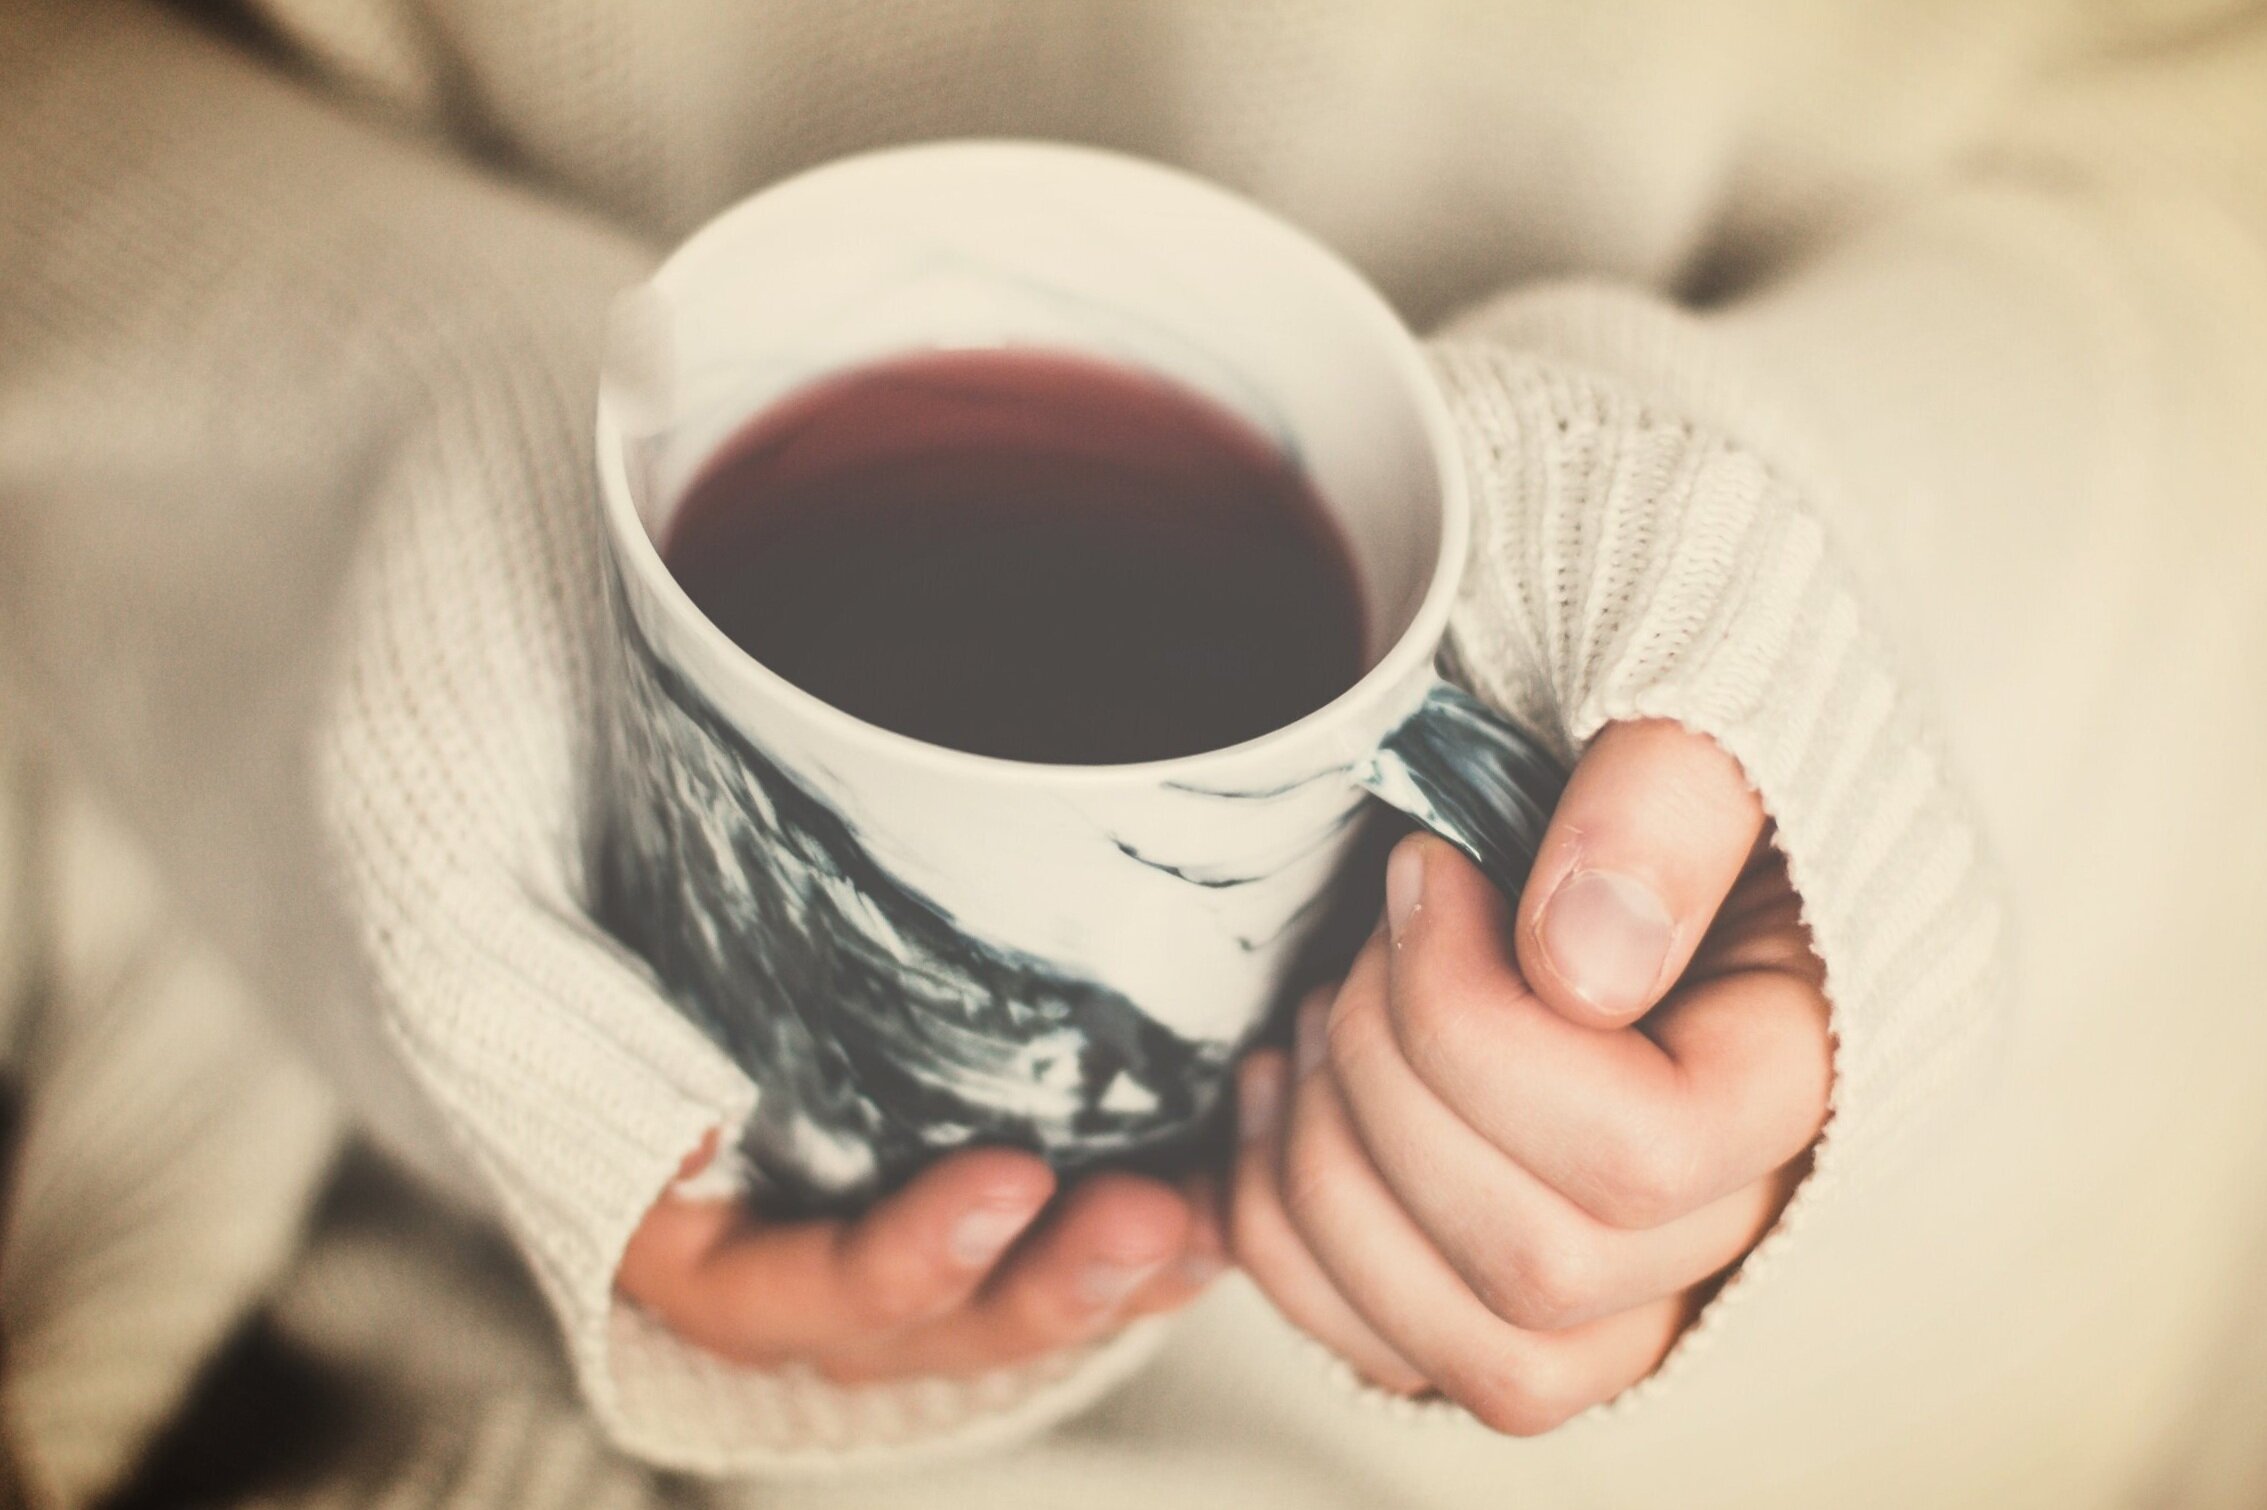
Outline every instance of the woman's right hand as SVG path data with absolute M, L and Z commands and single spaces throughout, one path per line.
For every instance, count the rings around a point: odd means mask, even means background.
M 633 1235 L 617 1273 L 618 1288 L 687 1342 L 741 1364 L 768 1368 L 803 1362 L 837 1383 L 854 1384 L 915 1376 L 975 1374 L 1101 1339 L 1139 1317 L 1177 1308 L 1196 1296 L 1226 1262 L 1212 1187 L 1202 1179 L 1181 1190 L 1147 1177 L 1113 1173 L 1091 1175 L 1058 1194 L 1055 1175 L 1034 1155 L 1006 1149 L 977 1149 L 947 1156 L 855 1220 L 765 1223 L 737 1196 L 702 1198 L 673 1189 L 656 1202 Z M 706 1147 L 687 1161 L 688 1177 L 709 1162 Z

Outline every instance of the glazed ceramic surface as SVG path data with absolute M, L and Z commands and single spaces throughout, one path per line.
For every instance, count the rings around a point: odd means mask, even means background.
M 1376 794 L 1460 843 L 1509 887 L 1525 874 L 1558 779 L 1538 750 L 1432 671 L 1467 540 L 1466 503 L 1446 412 L 1412 338 L 1385 304 L 1334 256 L 1253 206 L 1178 172 L 1082 148 L 959 142 L 851 158 L 763 191 L 692 237 L 627 309 L 599 410 L 598 459 L 626 624 L 601 875 L 607 921 L 650 962 L 670 997 L 747 1068 L 762 1096 L 741 1148 L 761 1187 L 790 1205 L 854 1201 L 962 1144 L 1000 1141 L 1039 1149 L 1065 1169 L 1170 1150 L 1202 1137 L 1225 1092 L 1234 1056 L 1266 1017 Z M 852 719 L 766 671 L 699 614 L 664 568 L 657 546 L 688 483 L 722 440 L 770 403 L 828 374 L 906 350 L 1003 345 L 1065 349 L 1140 368 L 1196 390 L 1241 416 L 1304 468 L 1355 549 L 1369 623 L 1368 674 L 1325 708 L 1265 737 L 1221 751 L 1144 765 L 1054 767 L 990 759 L 930 746 Z

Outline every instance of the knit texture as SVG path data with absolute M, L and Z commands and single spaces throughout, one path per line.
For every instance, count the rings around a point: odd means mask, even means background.
M 146 862 L 114 825 L 79 800 L 52 803 L 41 815 L 52 836 L 21 878 L 51 907 L 17 1066 L 22 1092 L 0 1232 L 0 1438 L 21 1491 L 38 1510 L 87 1504 L 114 1489 L 179 1404 L 200 1366 L 286 1266 L 336 1142 L 336 1105 L 319 1078 L 276 1044 L 222 960 L 171 917 Z
M 1809 1215 L 1854 1171 L 1878 1171 L 1915 1114 L 1971 1097 L 2007 1027 L 2007 919 L 2002 891 L 1982 856 L 1978 829 L 1941 757 L 1931 717 L 1907 686 L 1805 502 L 1753 450 L 1618 380 L 1494 342 L 1483 316 L 1434 349 L 1459 420 L 1480 527 L 1451 628 L 1451 661 L 1477 691 L 1572 754 L 1612 720 L 1663 718 L 1712 737 L 1738 760 L 1764 802 L 1826 974 L 1835 1056 L 1829 1119 L 1807 1176 L 1775 1227 L 1687 1332 L 1668 1362 L 1625 1400 L 1665 1384 Z
M 1138 1334 L 1095 1356 L 1091 1385 L 1058 1389 L 1078 1358 L 1055 1359 L 974 1382 L 837 1390 L 814 1378 L 746 1379 L 624 1312 L 612 1279 L 630 1231 L 704 1136 L 747 1119 L 753 1093 L 738 1070 L 656 995 L 642 968 L 587 919 L 584 863 L 598 664 L 617 631 L 607 616 L 589 446 L 598 335 L 608 299 L 645 270 L 634 247 L 521 198 L 448 173 L 421 189 L 417 161 L 390 143 L 358 140 L 295 92 L 249 73 L 197 40 L 133 17 L 106 41 L 124 56 L 172 56 L 177 65 L 137 118 L 114 117 L 115 80 L 58 72 L 39 129 L 11 137 L 26 219 L 86 227 L 83 255 L 155 258 L 156 245 L 104 219 L 162 214 L 206 231 L 169 238 L 161 259 L 225 317 L 279 283 L 331 318 L 293 339 L 254 327 L 221 331 L 195 384 L 233 387 L 246 411 L 219 424 L 257 428 L 288 391 L 292 425 L 357 458 L 350 482 L 367 526 L 342 557 L 310 727 L 291 733 L 312 754 L 311 795 L 332 881 L 368 965 L 372 1010 L 446 1136 L 473 1169 L 553 1304 L 590 1405 L 620 1440 L 659 1462 L 717 1472 L 846 1455 L 869 1440 L 890 1455 L 977 1421 L 970 1445 L 1040 1426 L 1124 1372 L 1144 1345 Z M 25 344 L 117 318 L 99 288 L 60 284 L 53 297 L 10 307 Z M 293 491 L 340 485 L 288 471 L 256 481 L 206 541 L 252 549 Z M 216 129 L 229 150 L 180 153 L 202 74 L 232 102 Z M 91 384 L 95 393 L 132 389 L 151 354 L 129 321 Z M 233 458 L 193 422 L 173 485 L 228 475 Z M 127 179 L 89 206 L 53 165 L 74 159 L 128 165 Z M 351 193 L 324 190 L 341 152 L 361 164 Z M 27 472 L 51 446 L 18 410 Z M 1044 1388 L 1060 1397 L 1053 1411 L 1029 1403 Z M 114 716 L 147 718 L 131 699 Z
M 2114 32 L 2004 2 L 1919 24 L 1898 4 L 1704 16 L 1666 1 L 1610 21 L 1538 8 L 1003 7 L 972 0 L 839 16 L 720 2 L 658 19 L 624 0 L 263 0 L 283 69 L 135 4 L 21 0 L 0 8 L 0 640 L 71 780 L 100 790 L 147 846 L 180 917 L 143 918 L 217 938 L 358 1117 L 437 1192 L 499 1224 L 545 1296 L 583 1398 L 615 1444 L 703 1473 L 826 1473 L 1000 1445 L 1089 1406 L 1158 1345 L 1159 1331 L 970 1382 L 845 1391 L 798 1373 L 730 1369 L 623 1304 L 610 1281 L 627 1235 L 696 1143 L 750 1110 L 745 1082 L 589 921 L 586 820 L 602 668 L 616 640 L 601 588 L 588 430 L 604 309 L 692 224 L 780 173 L 846 150 L 967 131 L 1101 139 L 1216 176 L 1294 217 L 1355 259 L 1419 320 L 1511 286 L 1435 344 L 1480 516 L 1450 647 L 1457 671 L 1489 699 L 1572 754 L 1606 721 L 1675 718 L 1722 741 L 1762 795 L 1827 970 L 1837 1047 L 1833 1119 L 1780 1225 L 1640 1393 L 1645 1409 L 1490 1458 L 1454 1417 L 1407 1475 L 1473 1467 L 1456 1504 L 1641 1483 L 1707 1461 L 1724 1500 L 1863 1503 L 1863 1474 L 1773 1467 L 1780 1455 L 1885 1452 L 1867 1432 L 1936 1397 L 1915 1379 L 2074 1378 L 2051 1341 L 2139 1316 L 2104 1367 L 2159 1402 L 2241 1225 L 2242 857 L 2183 862 L 2238 883 L 2215 893 L 2172 874 L 2123 896 L 2103 856 L 2149 857 L 2159 834 L 2235 790 L 2209 751 L 2253 749 L 2260 480 L 2247 414 L 2267 353 L 2262 178 L 2231 149 L 2259 134 L 2267 43 L 2232 16 Z M 334 1135 L 289 1053 L 235 1027 L 196 1039 L 197 1005 L 234 990 L 189 969 L 83 1044 L 34 1058 L 35 1194 L 9 1218 L 49 1256 L 4 1274 L 12 1347 L 55 1338 L 0 1407 L 58 1503 L 85 1496 L 131 1457 L 229 1317 L 243 1314 L 291 1254 L 296 1217 Z M 1943 1276 L 1917 1277 L 1905 1230 L 1848 1239 L 1824 1277 L 1803 1269 L 1830 1212 L 1864 1215 L 1883 1177 L 1980 1080 L 2006 1025 L 2008 904 L 1986 849 L 2011 847 L 2027 926 L 2057 929 L 2055 1069 L 2021 1082 L 2034 1148 L 2005 1132 L 1978 1155 L 1930 1165 L 1946 1244 L 2009 1207 L 1961 1193 L 2002 1172 L 2020 1198 L 2060 1203 L 1960 1250 L 1972 1274 L 2027 1288 L 1993 1310 L 2029 1338 L 1960 1373 L 1939 1353 L 1800 1434 L 1760 1429 L 1738 1404 L 1793 1380 L 1875 1378 L 1868 1335 L 1826 1360 L 1803 1343 L 1886 1302 L 1927 1341 L 1936 1316 L 1972 1315 Z M 513 1352 L 500 1373 L 450 1375 L 448 1327 L 389 1328 L 460 1255 L 361 1265 L 383 1229 L 300 1254 L 278 1305 L 413 1381 L 431 1434 L 358 1492 L 453 1503 L 574 1503 L 551 1462 L 607 1462 L 589 1501 L 645 1499 Z M 2113 1221 L 2052 1152 L 2147 1064 L 2125 1192 L 2152 1192 L 2154 1219 Z M 2089 978 L 2195 915 L 2181 1015 L 2130 1034 Z M 1278 1467 L 1406 1458 L 1402 1411 L 1274 1424 Z M 1123 1442 L 1132 1466 L 1239 1410 L 1305 1400 L 1310 1373 L 1187 1407 L 1150 1399 Z M 208 1106 L 154 1144 L 104 1109 L 169 1084 Z M 1232 1332 L 1176 1385 L 1201 1398 L 1279 1333 Z M 2139 1406 L 2084 1436 L 2102 1464 L 2138 1461 L 2157 1418 Z M 77 1182 L 143 1193 L 117 1229 L 85 1223 Z M 2211 729 L 2119 742 L 2120 721 L 2214 710 Z M 2082 811 L 2119 843 L 2064 837 Z M 1678 310 L 1677 291 L 1707 288 L 1717 305 Z

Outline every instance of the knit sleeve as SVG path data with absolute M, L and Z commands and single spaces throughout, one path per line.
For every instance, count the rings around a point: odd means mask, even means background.
M 1710 1340 L 1770 1293 L 1773 1261 L 1803 1230 L 1923 1144 L 1949 1136 L 2031 1020 L 2013 963 L 2027 855 L 2084 813 L 2042 811 L 2040 769 L 2082 738 L 2106 667 L 2147 668 L 2184 597 L 2224 590 L 2223 563 L 2257 558 L 2256 500 L 2267 491 L 2267 452 L 2256 440 L 2267 369 L 2267 22 L 2042 80 L 1938 183 L 1795 257 L 1749 257 L 1758 273 L 1700 310 L 1642 289 L 1588 281 L 1512 290 L 1449 325 L 1434 352 L 1462 431 L 1480 522 L 1450 649 L 1474 688 L 1572 752 L 1614 719 L 1667 717 L 1713 737 L 1741 762 L 1770 814 L 1825 972 L 1834 1041 L 1832 1108 L 1808 1175 L 1780 1220 L 1633 1400 L 1701 1367 Z
M 629 1234 L 705 1134 L 743 1122 L 754 1095 L 744 1076 L 655 993 L 642 966 L 588 921 L 584 862 L 601 659 L 610 636 L 589 450 L 598 334 L 609 298 L 650 266 L 644 246 L 349 116 L 184 26 L 124 5 L 18 0 L 0 10 L 0 573 L 0 634 L 40 723 L 141 829 L 168 875 L 378 1123 L 438 1129 L 428 1161 L 499 1216 L 552 1304 L 586 1398 L 619 1443 L 661 1464 L 705 1471 L 817 1470 L 1000 1441 L 1077 1408 L 1141 1359 L 1152 1332 L 978 1379 L 847 1389 L 811 1377 L 740 1370 L 687 1348 L 617 1297 L 612 1280 Z M 273 962 L 335 937 L 320 969 L 278 975 Z
M 1560 355 L 1545 355 L 1482 318 L 1435 343 L 1434 358 L 1459 421 L 1480 524 L 1447 647 L 1453 668 L 1478 693 L 1574 755 L 1610 721 L 1662 717 L 1712 737 L 1739 761 L 1764 802 L 1826 972 L 1835 1050 L 1831 1112 L 1806 1176 L 1777 1226 L 1713 1300 L 1643 1392 L 1673 1378 L 1819 1206 L 1882 1162 L 1913 1126 L 1974 1095 L 2006 1032 L 2008 911 L 1975 810 L 1943 745 L 1943 731 L 1798 488 L 1731 434 L 1680 410 L 1669 396 Z M 1674 325 L 1674 316 L 1625 307 L 1624 318 Z

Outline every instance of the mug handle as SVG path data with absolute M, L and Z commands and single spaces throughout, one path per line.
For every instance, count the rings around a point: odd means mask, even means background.
M 1556 759 L 1538 742 L 1472 695 L 1436 676 L 1418 706 L 1353 773 L 1356 784 L 1466 853 L 1515 904 L 1522 890 L 1567 777 Z

